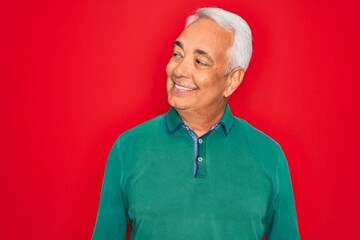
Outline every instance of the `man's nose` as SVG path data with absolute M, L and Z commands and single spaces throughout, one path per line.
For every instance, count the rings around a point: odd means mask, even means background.
M 185 57 L 180 61 L 179 61 L 173 71 L 174 76 L 177 78 L 182 78 L 180 77 L 188 78 L 190 75 L 190 70 L 191 64 L 189 59 Z

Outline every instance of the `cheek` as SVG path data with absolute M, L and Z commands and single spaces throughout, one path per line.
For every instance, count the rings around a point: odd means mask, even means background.
M 210 90 L 212 86 L 216 85 L 215 79 L 214 78 L 211 73 L 206 73 L 202 72 L 198 73 L 194 72 L 193 75 L 194 83 L 199 87 L 203 89 L 205 89 Z
M 210 74 L 206 75 L 198 76 L 197 81 L 197 85 L 201 87 L 209 96 L 209 97 L 220 96 L 222 95 L 226 87 L 226 81 L 223 77 L 218 74 Z

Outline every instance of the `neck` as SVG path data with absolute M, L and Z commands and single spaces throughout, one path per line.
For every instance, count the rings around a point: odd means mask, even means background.
M 180 117 L 184 122 L 187 125 L 200 137 L 207 133 L 211 128 L 219 122 L 223 115 L 225 111 L 226 105 L 226 101 L 225 103 L 211 111 L 207 110 L 207 111 L 185 110 L 177 109 L 177 111 Z

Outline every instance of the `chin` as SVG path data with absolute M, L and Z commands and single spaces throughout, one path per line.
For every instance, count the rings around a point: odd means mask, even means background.
M 169 105 L 175 108 L 176 109 L 183 110 L 181 109 L 186 109 L 186 104 L 180 103 L 180 102 L 173 99 L 173 97 L 168 97 L 168 101 Z
M 178 102 L 171 99 L 168 100 L 169 105 L 177 109 L 181 109 L 183 107 L 181 103 L 180 105 Z
M 169 101 L 169 105 L 170 105 L 178 111 L 183 111 L 190 110 L 194 107 L 191 104 L 181 103 L 174 101 Z

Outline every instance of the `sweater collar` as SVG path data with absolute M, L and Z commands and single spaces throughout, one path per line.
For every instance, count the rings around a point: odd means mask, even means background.
M 180 117 L 177 112 L 172 106 L 169 111 L 165 116 L 165 121 L 167 129 L 169 134 L 172 134 L 178 130 L 181 126 L 185 125 L 185 124 Z M 226 135 L 228 135 L 234 123 L 234 117 L 232 113 L 231 112 L 230 107 L 227 103 L 226 106 L 224 114 L 219 122 L 214 127 L 221 125 L 225 131 Z

